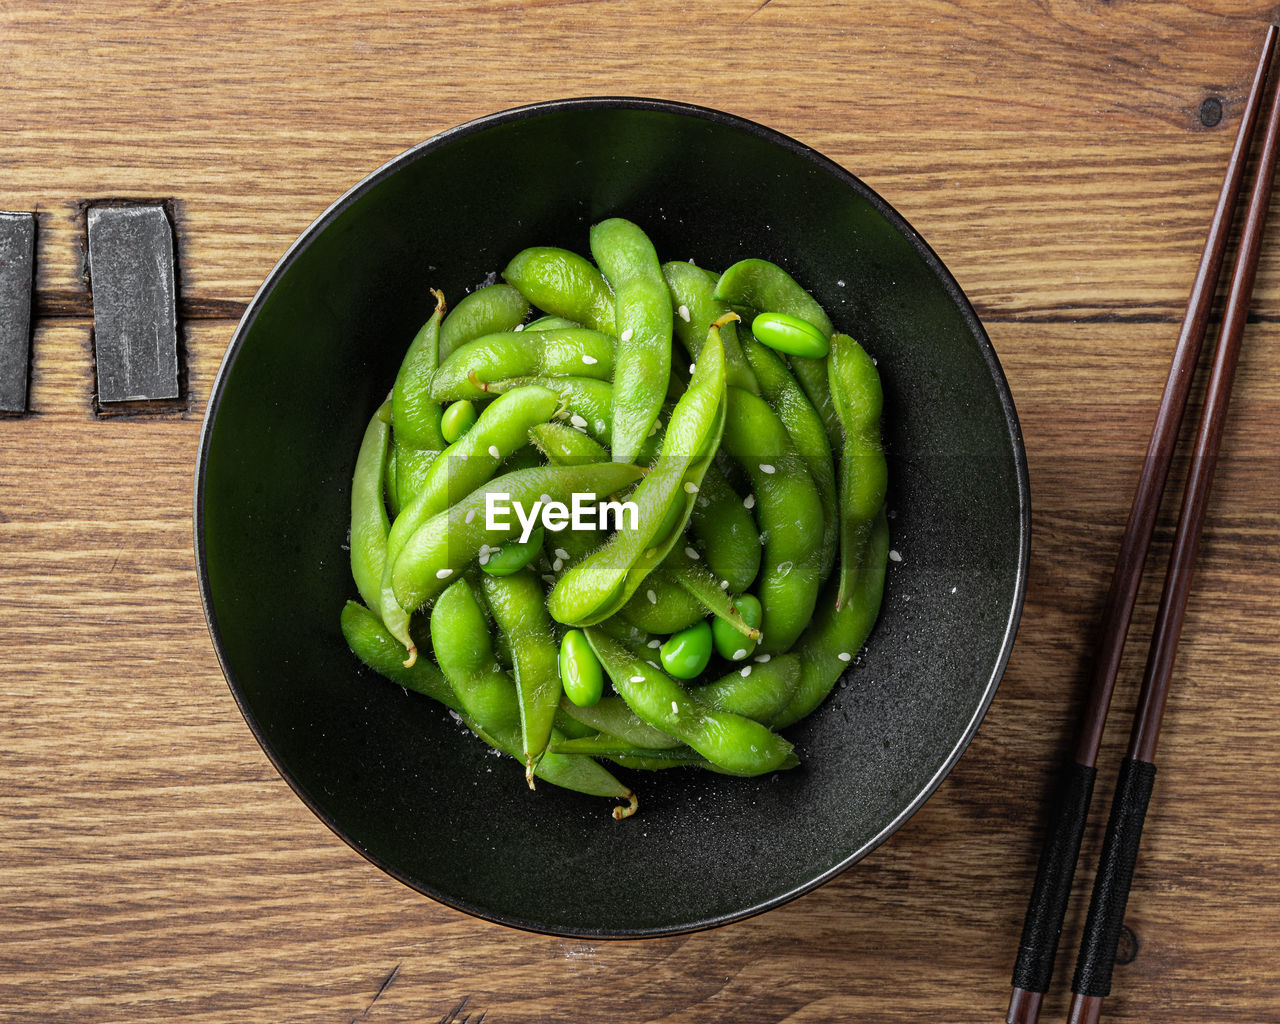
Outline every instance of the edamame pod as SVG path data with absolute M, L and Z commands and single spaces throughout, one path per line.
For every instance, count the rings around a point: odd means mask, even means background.
M 547 601 L 552 617 L 567 625 L 580 626 L 602 621 L 622 607 L 681 536 L 703 477 L 718 445 L 725 418 L 723 349 L 715 336 L 704 347 L 688 390 L 674 408 L 659 459 L 628 499 L 636 505 L 635 528 L 625 524 L 600 549 L 568 571 L 553 588 Z
M 830 374 L 833 401 L 841 423 L 844 441 L 840 469 L 841 514 L 840 527 L 841 569 L 836 605 L 842 606 L 852 591 L 859 564 L 857 554 L 864 546 L 875 518 L 884 504 L 887 486 L 887 467 L 881 443 L 880 422 L 883 404 L 883 393 L 875 363 L 856 341 L 846 335 L 836 334 L 832 339 Z
M 747 259 L 734 264 L 722 274 L 715 291 L 716 298 L 736 308 L 745 308 L 758 312 L 768 311 L 793 316 L 810 323 L 829 339 L 835 329 L 826 313 L 814 298 L 781 267 L 763 259 Z M 797 357 L 792 360 L 792 369 L 823 422 L 830 443 L 834 448 L 840 444 L 839 425 L 830 401 L 825 360 Z
M 799 655 L 789 653 L 771 657 L 766 661 L 752 661 L 695 690 L 696 695 L 712 707 L 742 715 L 767 725 L 774 725 L 776 719 L 790 704 L 798 689 L 801 677 L 802 663 Z
M 794 449 L 780 419 L 761 398 L 739 389 L 729 389 L 728 408 L 723 441 L 725 450 L 736 459 L 750 478 L 756 500 L 755 511 L 764 541 L 763 563 L 756 590 L 763 609 L 761 650 L 770 654 L 788 650 L 810 620 L 818 596 L 823 518 L 821 502 L 815 485 Z
M 673 321 L 674 336 L 679 340 L 691 359 L 696 360 L 713 322 L 720 320 L 730 311 L 729 305 L 715 298 L 715 290 L 720 276 L 686 261 L 671 261 L 661 265 L 661 270 L 670 293 L 674 312 Z M 758 386 L 741 350 L 736 324 L 729 322 L 721 325 L 720 334 L 725 353 L 726 384 L 758 393 Z
M 484 335 L 512 330 L 523 321 L 530 309 L 528 302 L 520 292 L 509 284 L 498 283 L 477 289 L 462 298 L 445 317 L 440 327 L 439 359 L 442 363 L 461 345 L 473 339 Z
M 390 434 L 389 403 L 384 402 L 373 415 L 365 431 L 357 456 L 351 489 L 350 550 L 350 563 L 353 578 L 362 599 L 367 604 L 376 606 L 386 557 L 389 520 L 383 496 L 383 489 Z
M 532 768 L 545 753 L 562 692 L 558 668 L 559 650 L 551 620 L 546 610 L 541 584 L 531 571 L 524 570 L 507 576 L 481 575 L 483 593 L 496 625 L 505 638 L 512 654 L 513 669 L 519 702 L 522 747 L 528 780 L 532 781 Z
M 854 554 L 857 564 L 855 582 L 847 600 L 838 608 L 833 600 L 824 600 L 817 619 L 807 629 L 794 649 L 801 659 L 801 675 L 794 697 L 772 723 L 775 728 L 783 728 L 807 716 L 821 704 L 866 641 L 878 617 L 882 601 L 888 553 L 888 521 L 882 509 L 875 519 L 865 549 Z
M 504 459 L 526 446 L 529 428 L 550 418 L 558 407 L 557 395 L 545 389 L 531 386 L 514 390 L 496 399 L 486 407 L 474 427 L 447 448 L 434 463 L 411 501 L 400 511 L 390 529 L 386 543 L 386 557 L 380 582 L 378 600 L 370 606 L 377 607 L 385 625 L 404 644 L 410 663 L 416 654 L 408 628 L 410 608 L 396 600 L 392 580 L 392 569 L 406 541 L 424 522 L 441 512 L 492 477 Z
M 667 393 L 670 373 L 673 310 L 654 245 L 636 224 L 621 218 L 610 218 L 591 227 L 589 245 L 596 263 L 613 290 L 617 344 L 612 432 L 612 456 L 615 461 L 634 462 L 653 427 Z
M 607 380 L 614 371 L 614 343 L 610 336 L 582 327 L 531 332 L 524 331 L 490 334 L 468 341 L 451 355 L 430 378 L 430 395 L 437 402 L 467 398 L 476 399 L 489 397 L 488 382 L 531 376 L 577 376 Z
M 492 746 L 519 759 L 521 751 L 518 702 L 514 683 L 494 658 L 487 620 L 467 581 L 459 579 L 443 593 L 432 611 L 431 624 L 433 647 L 442 672 L 452 685 L 468 724 Z M 629 807 L 615 807 L 614 818 L 627 817 L 637 809 L 634 793 L 591 759 L 567 757 L 547 753 L 534 767 L 534 775 L 554 784 L 591 795 L 614 797 L 629 801 Z
M 462 706 L 448 681 L 435 665 L 426 659 L 420 659 L 408 668 L 403 663 L 403 648 L 400 642 L 387 631 L 373 611 L 354 601 L 347 601 L 340 616 L 341 629 L 347 644 L 359 660 L 375 671 L 406 689 L 428 696 L 456 712 L 461 712 Z
M 683 742 L 712 763 L 728 771 L 744 775 L 764 774 L 782 768 L 791 755 L 791 744 L 759 723 L 745 717 L 712 709 L 662 672 L 655 669 L 598 629 L 590 628 L 585 633 L 613 682 L 614 687 L 639 718 Z
M 437 304 L 433 313 L 412 341 L 397 374 L 392 393 L 393 427 L 397 445 L 406 448 L 439 452 L 447 446 L 440 432 L 440 406 L 430 395 L 430 382 L 439 365 L 439 332 L 445 306 L 443 294 L 432 289 Z
M 513 512 L 501 527 L 496 522 L 491 530 L 486 523 L 486 510 L 490 493 L 512 507 L 518 504 L 528 511 L 551 500 L 569 506 L 575 493 L 597 497 L 610 495 L 634 483 L 642 474 L 638 468 L 627 464 L 607 463 L 583 466 L 549 467 L 517 471 L 491 480 L 448 509 L 428 519 L 413 532 L 394 561 L 391 575 L 394 597 L 402 608 L 415 609 L 432 598 L 477 557 L 481 543 L 495 547 L 520 533 L 520 525 Z
M 519 290 L 534 307 L 605 333 L 612 333 L 616 330 L 613 298 L 601 272 L 583 257 L 571 251 L 553 247 L 529 247 L 517 254 L 501 274 L 505 280 Z
M 743 345 L 745 356 L 759 383 L 761 395 L 771 406 L 783 424 L 797 452 L 802 458 L 818 491 L 823 513 L 822 548 L 819 577 L 825 581 L 834 563 L 839 533 L 839 513 L 835 473 L 831 446 L 821 419 L 803 391 L 789 372 L 783 360 L 752 337 L 747 336 Z

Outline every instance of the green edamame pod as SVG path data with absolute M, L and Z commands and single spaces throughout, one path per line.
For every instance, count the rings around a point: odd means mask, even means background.
M 578 428 L 563 423 L 549 422 L 531 428 L 529 434 L 532 443 L 550 463 L 560 465 L 576 465 L 608 461 L 608 452 L 602 445 Z
M 439 346 L 439 360 L 443 363 L 460 345 L 483 335 L 513 330 L 521 323 L 529 312 L 529 304 L 522 294 L 509 284 L 498 283 L 479 288 L 463 297 L 445 317 L 440 327 Z
M 525 325 L 524 330 L 529 331 L 539 331 L 564 328 L 578 328 L 584 325 L 567 318 L 551 315 L 545 315 Z
M 617 613 L 616 618 L 650 634 L 667 635 L 688 627 L 705 617 L 706 610 L 701 602 L 661 571 L 656 569 L 644 580 L 635 593 Z
M 400 511 L 390 529 L 386 544 L 387 553 L 380 583 L 378 600 L 375 604 L 386 626 L 405 646 L 410 663 L 416 654 L 408 629 L 410 608 L 396 601 L 392 579 L 392 569 L 406 541 L 425 522 L 465 496 L 489 479 L 506 458 L 526 446 L 529 427 L 551 418 L 558 406 L 557 396 L 548 390 L 531 386 L 514 390 L 501 396 L 486 407 L 474 427 L 446 449 L 435 461 L 410 502 Z
M 818 617 L 803 634 L 794 649 L 801 659 L 801 674 L 794 697 L 772 723 L 775 728 L 783 728 L 805 717 L 821 704 L 866 641 L 878 617 L 882 601 L 889 541 L 888 521 L 882 509 L 874 520 L 871 533 L 863 550 L 853 554 L 857 564 L 855 583 L 846 601 L 837 608 L 834 600 L 823 600 Z
M 730 630 L 740 634 L 739 638 L 745 644 L 749 638 L 752 644 L 760 639 L 759 622 L 750 625 L 738 611 L 726 580 L 717 580 L 705 566 L 696 550 L 688 544 L 683 549 L 678 545 L 671 551 L 663 565 L 649 577 L 666 578 L 690 594 L 706 612 L 714 616 L 717 622 L 723 622 Z
M 715 298 L 715 288 L 721 276 L 684 261 L 671 261 L 661 265 L 661 271 L 670 292 L 674 312 L 673 321 L 674 333 L 691 359 L 696 360 L 712 324 L 731 311 L 729 306 Z M 758 387 L 741 349 L 736 325 L 731 322 L 721 324 L 720 333 L 725 352 L 726 384 L 758 393 Z
M 606 463 L 586 466 L 547 467 L 517 471 L 491 480 L 448 509 L 427 519 L 409 537 L 392 564 L 392 585 L 395 598 L 401 607 L 413 610 L 432 598 L 477 557 L 481 543 L 494 548 L 520 532 L 520 523 L 510 509 L 505 524 L 488 528 L 486 512 L 490 493 L 512 508 L 517 504 L 534 513 L 549 500 L 569 506 L 575 493 L 597 497 L 610 495 L 634 483 L 641 475 L 639 468 L 626 464 Z
M 440 432 L 440 404 L 430 396 L 430 382 L 439 365 L 439 332 L 445 306 L 442 292 L 431 290 L 437 302 L 434 312 L 412 341 L 397 374 L 392 393 L 393 427 L 397 445 L 402 448 L 439 452 L 447 445 Z
M 376 606 L 386 557 L 387 539 L 390 525 L 383 495 L 383 487 L 390 434 L 389 403 L 384 402 L 373 415 L 365 431 L 357 456 L 352 482 L 350 532 L 350 560 L 352 575 L 363 602 Z
M 560 702 L 561 686 L 558 669 L 559 650 L 551 620 L 547 613 L 541 584 L 531 571 L 523 570 L 507 576 L 483 575 L 481 580 L 483 593 L 498 628 L 504 636 L 511 651 L 520 712 L 520 726 L 525 764 L 530 780 L 533 766 L 543 756 L 549 743 L 555 714 Z
M 534 307 L 599 331 L 612 334 L 616 330 L 613 299 L 609 288 L 599 270 L 577 253 L 554 247 L 530 247 L 518 253 L 501 274 L 505 280 L 519 290 Z
M 397 488 L 397 449 L 392 436 L 389 440 L 387 455 L 384 461 L 383 490 L 385 506 L 393 519 L 399 512 L 400 506 Z
M 629 498 L 636 507 L 635 528 L 625 524 L 601 548 L 568 571 L 550 592 L 547 605 L 553 617 L 564 624 L 579 626 L 602 621 L 620 609 L 636 591 L 650 571 L 662 561 L 683 532 L 704 474 L 719 444 L 725 417 L 723 349 L 715 336 L 704 347 L 688 390 L 676 405 L 666 432 L 660 457 Z
M 732 488 L 719 468 L 714 463 L 706 472 L 689 521 L 689 528 L 713 575 L 728 582 L 728 591 L 740 593 L 750 588 L 758 575 L 762 554 L 760 536 L 753 516 L 743 503 L 744 499 Z
M 519 721 L 519 707 L 514 683 L 495 659 L 484 613 L 466 581 L 459 579 L 443 593 L 432 611 L 431 626 L 433 647 L 442 672 L 452 686 L 462 708 L 463 718 L 487 743 L 519 760 L 522 752 Z M 533 767 L 536 776 L 561 787 L 588 794 L 629 800 L 629 808 L 617 807 L 613 812 L 615 818 L 627 817 L 636 810 L 634 793 L 591 759 L 547 754 Z
M 584 327 L 533 332 L 517 331 L 484 335 L 465 343 L 448 358 L 430 378 L 430 395 L 435 402 L 466 398 L 475 399 L 488 397 L 490 382 L 530 376 L 576 376 L 606 380 L 613 374 L 615 361 L 614 342 L 608 335 Z
M 540 527 L 531 533 L 528 541 L 509 540 L 492 551 L 482 546 L 478 559 L 482 572 L 489 576 L 508 576 L 523 570 L 536 558 L 544 543 L 544 529 Z
M 887 467 L 881 443 L 880 422 L 883 404 L 883 391 L 874 361 L 856 341 L 846 335 L 837 334 L 832 337 L 830 376 L 833 401 L 841 423 L 844 441 L 840 469 L 841 516 L 840 523 L 841 571 L 836 604 L 841 607 L 851 592 L 858 569 L 856 552 L 860 551 L 884 502 L 887 488 Z
M 789 706 L 798 689 L 801 677 L 802 663 L 800 655 L 790 653 L 773 657 L 761 656 L 770 660 L 746 663 L 715 681 L 694 690 L 698 697 L 714 708 L 735 713 L 769 725 Z
M 636 224 L 621 218 L 611 218 L 593 226 L 590 231 L 590 250 L 614 294 L 617 352 L 613 377 L 615 385 L 612 432 L 612 456 L 615 461 L 634 462 L 657 419 L 667 392 L 670 372 L 673 309 L 655 249 L 645 233 Z
M 723 273 L 715 291 L 716 298 L 734 307 L 747 308 L 756 312 L 774 312 L 796 317 L 811 324 L 828 338 L 834 333 L 834 326 L 818 302 L 782 268 L 765 260 L 750 259 L 734 264 Z M 839 425 L 830 401 L 826 360 L 795 356 L 791 362 L 792 369 L 823 422 L 830 443 L 834 448 L 840 444 Z
M 589 628 L 586 635 L 619 694 L 642 720 L 680 740 L 712 763 L 725 770 L 744 775 L 764 774 L 782 768 L 792 753 L 791 744 L 759 723 L 745 717 L 712 709 L 662 672 L 655 669 L 598 629 Z
M 561 701 L 561 710 L 575 720 L 601 733 L 619 737 L 633 747 L 670 749 L 680 746 L 680 741 L 642 721 L 618 695 L 603 696 L 596 704 L 588 706 L 575 705 L 567 700 Z
M 375 671 L 406 689 L 429 696 L 453 711 L 460 713 L 462 706 L 449 683 L 435 665 L 426 659 L 419 659 L 413 666 L 405 667 L 403 663 L 403 646 L 385 628 L 375 614 L 367 608 L 353 601 L 348 601 L 341 612 L 341 628 L 347 644 L 360 661 Z
M 819 575 L 824 580 L 829 575 L 835 559 L 839 530 L 839 511 L 832 449 L 821 419 L 803 391 L 789 372 L 783 360 L 751 336 L 743 339 L 744 354 L 760 385 L 760 392 L 781 420 L 797 452 L 802 458 L 818 491 L 823 511 L 822 552 Z
M 818 491 L 777 415 L 761 398 L 739 389 L 729 389 L 728 410 L 723 439 L 724 449 L 738 461 L 752 482 L 757 519 L 764 539 L 763 563 L 756 591 L 763 609 L 761 650 L 770 654 L 788 650 L 810 620 L 818 597 L 823 515 Z

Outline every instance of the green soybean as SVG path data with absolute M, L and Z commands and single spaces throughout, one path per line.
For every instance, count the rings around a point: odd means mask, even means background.
M 565 695 L 578 707 L 591 707 L 599 703 L 603 694 L 603 669 L 581 630 L 572 629 L 565 632 L 561 640 L 558 662 L 561 681 Z
M 680 631 L 667 639 L 659 649 L 661 663 L 666 672 L 679 679 L 693 679 L 699 676 L 709 664 L 712 652 L 711 625 L 704 619 L 695 625 Z
M 474 403 L 469 400 L 463 399 L 452 403 L 444 409 L 441 421 L 441 433 L 447 443 L 452 444 L 474 426 L 478 418 Z
M 756 339 L 774 350 L 795 356 L 810 358 L 822 358 L 827 356 L 830 346 L 828 336 L 808 321 L 782 313 L 764 312 L 755 316 L 751 325 L 751 332 Z
M 710 623 L 715 651 L 722 657 L 730 661 L 743 661 L 753 653 L 757 645 L 757 639 L 743 634 L 729 618 L 717 617 Z M 733 601 L 733 606 L 741 620 L 748 625 L 757 629 L 763 624 L 762 610 L 759 600 L 752 594 L 743 594 Z
M 613 298 L 601 272 L 583 257 L 569 250 L 552 247 L 532 247 L 523 250 L 514 257 L 503 271 L 502 278 L 520 291 L 533 306 L 546 312 L 607 333 L 616 331 Z

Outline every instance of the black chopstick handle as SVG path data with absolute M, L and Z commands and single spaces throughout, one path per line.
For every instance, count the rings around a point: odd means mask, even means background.
M 1109 994 L 1117 946 L 1138 854 L 1144 823 L 1156 773 L 1156 766 L 1152 763 L 1126 757 L 1121 766 L 1077 962 L 1072 989 L 1079 996 L 1104 997 Z
M 1048 992 L 1078 855 L 1089 811 L 1096 774 L 1096 768 L 1072 761 L 1064 771 L 1059 792 L 1042 849 L 1036 876 L 1027 910 L 1012 979 L 1013 988 L 1041 994 Z

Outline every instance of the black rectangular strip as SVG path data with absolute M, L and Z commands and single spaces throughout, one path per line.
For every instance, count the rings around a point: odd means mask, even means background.
M 26 411 L 30 354 L 32 296 L 34 265 L 35 220 L 32 213 L 0 212 L 0 412 L 20 413 Z
M 179 397 L 174 249 L 173 230 L 162 206 L 94 206 L 87 211 L 89 264 L 94 314 L 94 333 L 99 403 L 169 399 Z

